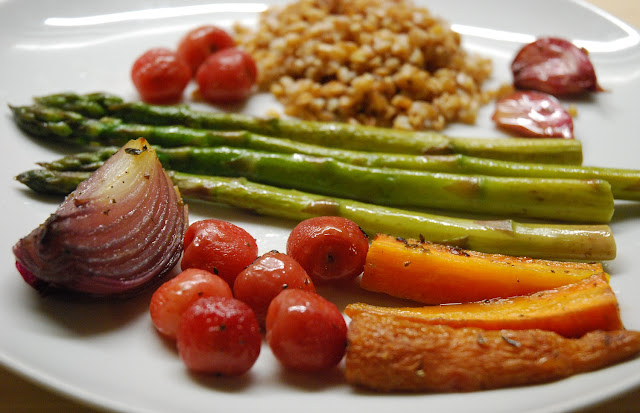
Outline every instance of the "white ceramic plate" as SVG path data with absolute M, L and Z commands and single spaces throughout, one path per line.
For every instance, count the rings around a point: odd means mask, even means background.
M 148 296 L 121 303 L 79 304 L 41 298 L 23 283 L 13 265 L 11 246 L 52 213 L 61 199 L 34 196 L 12 179 L 18 172 L 34 167 L 34 162 L 59 157 L 57 149 L 28 138 L 14 126 L 6 105 L 0 118 L 3 155 L 0 181 L 2 214 L 0 258 L 0 362 L 37 382 L 94 405 L 127 412 L 180 412 L 270 409 L 318 411 L 431 411 L 448 412 L 470 410 L 475 412 L 556 411 L 580 407 L 612 396 L 640 384 L 640 359 L 550 384 L 465 394 L 401 395 L 373 395 L 354 390 L 342 382 L 340 370 L 318 377 L 305 377 L 282 372 L 266 346 L 250 374 L 238 379 L 197 379 L 186 372 L 173 349 L 156 335 L 147 315 Z M 89 92 L 103 89 L 134 100 L 136 96 L 129 79 L 129 66 L 138 55 L 151 46 L 173 46 L 186 30 L 204 22 L 229 27 L 236 20 L 252 25 L 265 3 L 180 1 L 113 0 L 99 3 L 75 0 L 61 2 L 4 0 L 0 4 L 0 102 L 26 105 L 32 96 L 65 91 Z M 535 2 L 500 0 L 424 0 L 432 12 L 448 19 L 463 35 L 467 49 L 493 57 L 495 64 L 494 84 L 511 81 L 507 66 L 518 47 L 540 35 L 560 35 L 588 48 L 605 92 L 572 103 L 577 107 L 576 136 L 584 142 L 585 164 L 637 168 L 640 144 L 637 138 L 637 95 L 640 90 L 640 34 L 618 20 L 579 1 L 540 0 Z M 640 249 L 640 207 L 634 204 L 619 203 L 612 226 L 620 249 L 617 260 L 607 264 L 626 327 L 640 330 L 640 281 L 635 260 Z M 293 223 L 258 217 L 223 208 L 205 208 L 194 204 L 191 218 L 218 217 L 237 222 L 259 239 L 261 253 L 271 249 L 282 249 Z M 455 135 L 500 135 L 489 121 L 490 107 L 483 109 L 476 127 L 455 126 L 446 131 Z M 255 96 L 245 109 L 260 116 L 278 106 L 267 96 Z M 365 297 L 349 291 L 330 295 L 340 306 Z

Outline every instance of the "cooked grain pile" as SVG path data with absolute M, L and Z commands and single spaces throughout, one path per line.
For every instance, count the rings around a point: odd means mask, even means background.
M 492 99 L 492 93 L 482 91 L 482 84 L 491 75 L 491 63 L 489 59 L 470 55 L 461 48 L 459 34 L 452 31 L 444 21 L 431 15 L 425 8 L 417 7 L 408 0 L 300 0 L 285 6 L 273 7 L 261 14 L 256 31 L 236 26 L 238 42 L 256 59 L 259 69 L 259 84 L 262 90 L 270 90 L 284 106 L 286 114 L 299 118 L 328 121 L 333 120 L 417 130 L 426 129 L 442 130 L 448 122 L 474 123 L 480 106 Z

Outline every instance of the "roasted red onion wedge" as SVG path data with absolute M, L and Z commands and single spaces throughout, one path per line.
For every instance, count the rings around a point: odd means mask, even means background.
M 159 282 L 175 265 L 180 257 L 183 237 L 188 223 L 186 206 L 161 165 L 154 151 L 147 141 L 141 138 L 129 142 L 108 160 L 73 192 L 44 223 L 18 242 L 13 249 L 17 267 L 26 282 L 42 292 L 61 290 L 92 296 L 129 296 Z
M 548 138 L 573 138 L 573 119 L 558 100 L 549 94 L 532 91 L 523 91 L 513 93 L 498 100 L 492 118 L 498 126 L 520 136 Z
M 579 48 L 567 40 L 556 38 L 541 38 L 532 43 L 526 45 L 519 51 L 511 65 L 514 79 L 514 87 L 521 89 L 527 89 L 540 91 L 557 96 L 571 95 L 602 90 L 598 84 L 595 71 L 586 50 Z

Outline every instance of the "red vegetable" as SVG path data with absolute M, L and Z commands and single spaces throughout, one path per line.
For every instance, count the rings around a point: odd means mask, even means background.
M 234 283 L 233 288 L 234 296 L 249 305 L 253 310 L 260 325 L 264 327 L 269 304 L 279 293 L 286 289 L 300 289 L 315 292 L 315 287 L 306 272 L 292 257 L 276 251 L 272 251 L 261 256 L 239 274 Z
M 184 252 L 181 265 L 182 269 L 193 268 L 198 268 L 206 270 L 221 277 L 231 286 L 240 272 L 257 258 L 258 250 L 256 240 L 245 230 L 229 222 L 213 219 L 208 219 L 195 222 L 188 227 L 184 239 Z
M 515 87 L 522 89 L 532 89 L 548 93 L 556 96 L 577 94 L 592 91 L 600 91 L 594 68 L 585 49 L 580 49 L 567 40 L 556 38 L 542 38 L 523 47 L 519 52 L 512 63 L 511 67 L 513 74 Z
M 178 45 L 177 52 L 178 57 L 188 64 L 194 77 L 200 65 L 212 54 L 223 49 L 235 46 L 235 42 L 231 36 L 224 30 L 215 26 L 209 25 L 205 25 L 189 31 Z
M 292 290 L 287 289 L 274 298 L 269 307 L 266 322 L 266 339 L 274 355 L 282 365 L 289 369 L 306 372 L 313 372 L 328 369 L 337 365 L 344 356 L 347 342 L 347 325 L 342 315 L 334 304 L 315 293 L 298 289 Z
M 210 55 L 199 68 L 196 74 L 196 78 L 201 96 L 207 101 L 213 103 L 235 103 L 245 100 L 251 93 L 256 82 L 257 76 L 257 68 L 254 59 L 248 54 L 242 50 L 235 48 L 227 48 Z
M 250 307 L 235 298 L 215 297 L 206 297 L 196 300 L 183 314 L 177 336 L 177 346 L 180 357 L 189 369 L 196 372 L 211 373 L 226 376 L 236 376 L 244 373 L 251 368 L 259 356 L 262 340 L 258 324 Z
M 141 138 L 129 142 L 72 192 L 59 207 L 44 223 L 18 242 L 13 249 L 19 271 L 30 285 L 42 291 L 62 290 L 97 296 L 115 296 L 130 295 L 157 283 L 172 269 L 180 257 L 182 239 L 187 223 L 186 208 L 172 182 L 163 169 L 153 150 L 146 140 Z
M 570 115 L 558 100 L 552 96 L 544 93 L 532 91 L 515 92 L 497 101 L 492 118 L 498 126 L 520 136 L 551 138 L 573 138 L 573 121 Z
M 175 339 L 181 317 L 185 310 L 199 298 L 212 296 L 217 297 L 233 297 L 231 289 L 223 279 L 205 270 L 191 268 L 182 272 L 172 279 L 161 285 L 153 294 L 149 305 L 150 316 L 156 329 L 165 336 Z
M 177 103 L 181 98 L 185 89 L 191 78 L 191 71 L 188 65 L 177 57 L 176 53 L 168 49 L 162 48 L 155 48 L 146 52 L 135 61 L 131 71 L 131 75 L 133 82 L 141 97 L 146 102 L 158 104 L 168 104 Z
M 357 224 L 345 218 L 329 216 L 311 218 L 301 222 L 293 229 L 289 236 L 286 248 L 289 255 L 299 262 L 316 284 L 352 279 L 362 273 L 369 245 L 367 236 Z

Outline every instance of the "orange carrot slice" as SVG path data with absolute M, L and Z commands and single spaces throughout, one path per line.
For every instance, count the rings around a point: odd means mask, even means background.
M 395 297 L 409 299 L 426 304 L 436 304 L 480 301 L 486 299 L 524 295 L 569 284 L 602 272 L 602 265 L 598 263 L 561 262 L 476 252 L 458 248 L 413 240 L 406 240 L 378 233 L 373 239 L 367 255 L 365 267 L 361 282 L 361 287 L 370 291 L 385 293 Z
M 580 338 L 565 338 L 553 332 L 541 330 L 510 330 L 490 331 L 477 328 L 457 328 L 441 325 L 429 325 L 422 321 L 409 320 L 393 316 L 368 313 L 359 313 L 353 318 L 349 326 L 345 370 L 345 377 L 350 384 L 379 391 L 410 391 L 414 392 L 437 391 L 471 391 L 547 382 L 598 369 L 629 359 L 640 352 L 640 332 L 624 330 L 590 332 Z
M 553 331 L 565 337 L 579 337 L 590 331 L 597 330 L 609 331 L 622 329 L 623 325 L 620 316 L 617 299 L 604 274 L 598 274 L 572 284 L 523 296 L 461 304 L 402 308 L 381 307 L 361 303 L 349 304 L 344 311 L 350 318 L 362 313 L 392 316 L 398 318 L 413 320 L 432 325 L 441 324 L 456 327 L 477 327 L 490 330 L 513 329 L 511 330 L 538 329 Z

